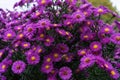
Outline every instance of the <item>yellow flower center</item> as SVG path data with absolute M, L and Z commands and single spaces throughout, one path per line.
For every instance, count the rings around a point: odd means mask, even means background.
M 86 39 L 88 38 L 88 35 L 84 35 L 83 38 Z
M 46 39 L 46 42 L 50 42 L 50 39 Z
M 46 65 L 45 68 L 48 69 L 51 67 L 48 65 Z
M 105 32 L 109 32 L 111 30 L 109 28 L 105 28 L 104 30 Z
M 26 43 L 22 46 L 27 47 L 29 45 Z
M 42 0 L 41 3 L 41 4 L 45 4 L 46 2 L 46 0 Z
M 13 35 L 10 33 L 8 33 L 7 36 L 9 38 Z
M 32 28 L 28 28 L 28 32 L 31 32 L 32 30 Z
M 54 53 L 54 57 L 57 58 L 58 58 L 59 55 L 56 53 Z
M 40 38 L 44 38 L 44 34 L 40 34 Z
M 79 53 L 83 55 L 87 53 L 83 50 Z
M 23 36 L 23 34 L 19 34 L 19 37 L 22 38 Z
M 2 69 L 5 69 L 6 67 L 6 65 L 4 63 L 2 66 Z
M 98 12 L 101 13 L 103 12 L 103 9 L 99 8 L 101 9 L 98 9 Z
M 38 52 L 41 53 L 42 51 L 42 49 L 39 49 Z
M 33 55 L 31 58 L 32 61 L 35 61 L 36 59 L 35 55 L 34 57 Z
M 116 74 L 114 70 L 113 69 L 110 73 L 112 73 L 110 74 L 114 76 Z
M 99 48 L 97 47 L 99 46 L 95 44 L 93 47 L 95 49 Z
M 120 41 L 120 36 L 116 36 L 116 40 L 119 41 Z
M 90 58 L 86 58 L 85 61 L 87 63 L 91 62 L 90 61 Z
M 47 60 L 45 61 L 50 62 L 51 60 L 51 58 L 47 58 Z
M 69 32 L 66 32 L 66 35 L 69 35 Z

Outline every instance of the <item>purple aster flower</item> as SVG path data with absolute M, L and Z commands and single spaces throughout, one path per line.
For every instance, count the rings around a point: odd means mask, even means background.
M 24 35 L 30 39 L 30 37 L 31 39 L 33 35 L 34 36 L 35 31 L 36 33 L 36 28 L 34 24 L 28 24 L 24 29 L 23 34 L 24 32 Z
M 93 40 L 95 36 L 94 33 L 88 32 L 90 33 L 86 32 L 88 33 L 82 33 L 80 37 L 82 39 L 80 40 L 86 41 Z
M 4 73 L 8 67 L 8 65 L 6 63 L 2 62 L 0 64 L 0 73 Z
M 91 54 L 86 54 L 88 55 L 83 56 L 80 61 L 81 61 L 80 65 L 81 63 L 81 66 L 88 67 L 93 65 L 95 61 L 95 56 Z
M 120 75 L 115 69 L 111 69 L 110 71 L 109 69 L 109 73 L 113 79 L 118 80 L 118 79 L 120 76 Z
M 73 21 L 77 22 L 81 22 L 81 21 L 85 20 L 85 16 L 81 11 L 77 11 L 73 13 L 71 17 L 72 17 Z
M 26 66 L 26 65 L 23 61 L 19 60 L 17 61 L 15 61 L 12 66 L 12 71 L 16 74 L 20 74 L 25 70 Z
M 42 31 L 44 30 L 39 30 L 38 35 L 37 33 L 37 38 L 38 40 L 42 40 L 43 41 L 44 40 L 46 36 L 44 32 Z
M 59 51 L 63 53 L 67 53 L 69 50 L 69 48 L 66 44 L 62 43 L 58 43 L 60 44 L 56 44 L 58 45 L 56 46 Z
M 65 20 L 64 21 L 64 25 L 67 26 L 71 25 L 73 23 L 71 19 L 67 19 Z
M 52 0 L 37 0 L 37 1 L 40 6 L 44 6 L 48 5 L 51 1 Z
M 59 73 L 60 78 L 63 80 L 69 80 L 71 78 L 72 74 L 72 70 L 68 67 L 64 66 L 65 67 L 60 68 Z
M 36 50 L 34 51 L 38 54 L 40 54 L 44 52 L 44 50 L 42 46 L 37 46 Z
M 39 55 L 34 53 L 35 54 L 31 54 L 27 56 L 26 57 L 28 64 L 33 65 L 35 65 L 39 63 L 40 61 L 40 56 Z
M 78 0 L 65 0 L 67 4 L 72 5 L 76 5 L 77 1 Z
M 109 34 L 113 33 L 113 28 L 110 26 L 104 26 L 104 28 L 103 26 L 101 30 L 100 30 L 102 33 Z
M 115 33 L 111 35 L 110 40 L 112 42 L 115 44 L 120 44 L 120 33 Z
M 77 54 L 80 56 L 83 56 L 87 54 L 87 49 L 80 49 L 82 50 L 78 50 Z
M 44 41 L 45 46 L 49 46 L 54 42 L 54 38 L 51 36 L 47 36 Z
M 90 49 L 93 51 L 98 51 L 102 49 L 102 46 L 100 42 L 96 41 L 92 42 L 90 45 Z
M 53 61 L 53 59 L 51 55 L 48 55 L 44 57 L 44 63 L 52 63 Z
M 51 23 L 49 19 L 43 19 L 39 20 L 38 24 L 38 28 L 44 29 L 45 27 L 46 29 L 50 28 Z
M 100 15 L 108 13 L 109 10 L 105 7 L 103 6 L 98 7 L 100 8 L 96 8 L 94 13 L 96 13 L 94 14 L 98 16 L 100 13 Z
M 22 42 L 21 45 L 24 49 L 30 48 L 30 43 L 28 42 Z
M 5 30 L 4 37 L 3 35 L 4 40 L 8 40 L 13 39 L 16 35 L 14 31 L 12 30 L 7 30 L 6 32 Z
M 102 41 L 99 41 L 103 44 L 108 44 L 110 42 L 110 38 L 107 37 L 100 40 Z
M 19 34 L 18 34 L 16 38 L 19 39 L 23 39 L 24 35 L 25 34 L 21 33 Z
M 47 73 L 47 74 L 51 72 L 53 69 L 53 64 L 51 63 L 43 63 L 41 69 L 41 70 L 43 73 Z
M 54 62 L 58 62 L 62 59 L 62 55 L 57 51 L 53 51 L 52 54 L 51 52 L 52 58 Z

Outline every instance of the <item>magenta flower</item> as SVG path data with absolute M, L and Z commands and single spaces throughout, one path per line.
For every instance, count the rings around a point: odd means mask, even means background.
M 94 41 L 96 42 L 92 42 L 90 45 L 90 49 L 93 51 L 98 51 L 102 49 L 102 46 L 100 42 Z
M 93 65 L 95 61 L 95 56 L 91 54 L 86 54 L 88 55 L 83 56 L 80 61 L 81 61 L 79 68 L 81 66 L 88 67 Z
M 65 53 L 69 51 L 69 47 L 65 44 L 63 43 L 59 43 L 59 45 L 58 43 L 56 47 L 60 52 Z
M 6 71 L 8 67 L 8 65 L 6 63 L 2 62 L 0 64 L 0 73 L 2 73 L 6 72 Z
M 68 67 L 64 66 L 65 67 L 60 68 L 59 73 L 60 78 L 63 80 L 69 80 L 71 78 L 72 74 L 72 70 Z
M 33 65 L 34 65 L 38 64 L 40 60 L 40 56 L 39 55 L 34 53 L 35 54 L 31 54 L 27 56 L 26 55 L 26 59 L 28 63 L 28 64 Z
M 52 45 L 53 41 L 54 43 L 54 38 L 50 36 L 47 36 L 44 41 L 45 46 L 49 46 Z
M 3 40 L 8 40 L 13 39 L 16 35 L 14 31 L 12 30 L 7 30 L 4 34 L 3 38 L 5 39 Z
M 115 44 L 120 44 L 120 33 L 114 33 L 116 34 L 112 34 L 110 38 L 110 41 L 114 43 Z
M 47 74 L 51 72 L 53 69 L 53 64 L 51 63 L 43 63 L 41 69 L 41 70 L 43 73 L 47 73 Z
M 26 66 L 26 65 L 23 61 L 19 60 L 17 61 L 15 61 L 12 66 L 12 71 L 16 74 L 20 74 L 25 70 Z
M 77 11 L 73 13 L 71 17 L 72 17 L 72 19 L 76 22 L 80 22 L 84 20 L 85 20 L 85 16 L 81 11 Z

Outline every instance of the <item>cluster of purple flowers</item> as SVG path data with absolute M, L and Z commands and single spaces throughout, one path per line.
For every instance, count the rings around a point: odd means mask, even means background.
M 37 4 L 33 6 L 33 8 L 27 11 L 19 12 L 13 11 L 9 11 L 5 12 L 4 10 L 0 9 L 0 76 L 1 80 L 6 80 L 5 74 L 8 70 L 9 69 L 15 74 L 20 74 L 24 73 L 27 68 L 27 66 L 31 66 L 40 65 L 40 72 L 43 73 L 47 74 L 47 80 L 57 80 L 58 76 L 63 80 L 68 80 L 72 78 L 74 72 L 79 69 L 81 71 L 93 66 L 93 65 L 97 65 L 102 69 L 107 71 L 113 79 L 119 80 L 118 79 L 120 76 L 118 69 L 120 66 L 119 60 L 120 56 L 120 47 L 119 49 L 120 41 L 120 32 L 119 34 L 120 23 L 119 21 L 115 21 L 111 24 L 105 23 L 100 17 L 109 13 L 114 17 L 118 18 L 118 15 L 113 14 L 109 9 L 103 6 L 97 7 L 95 7 L 90 3 L 86 0 L 81 0 L 81 1 L 80 5 L 75 5 L 77 4 L 77 0 L 27 0 L 21 0 L 21 1 L 15 4 L 14 7 L 21 6 L 34 2 L 38 3 Z M 107 53 L 105 51 L 109 46 L 110 45 L 114 46 L 112 53 L 115 55 L 111 57 L 113 58 L 109 58 L 109 56 L 103 56 Z M 79 62 L 78 69 L 72 69 L 71 66 L 73 65 L 67 65 L 70 63 L 75 60 L 76 60 L 76 57 Z M 14 56 L 19 54 L 23 56 Z M 57 66 L 56 65 L 56 64 L 61 65 L 61 67 Z M 61 64 L 66 63 L 63 65 Z

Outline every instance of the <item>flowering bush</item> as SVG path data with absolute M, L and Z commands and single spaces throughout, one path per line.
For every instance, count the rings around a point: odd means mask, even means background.
M 104 22 L 100 17 L 107 14 L 111 14 L 113 19 L 114 17 L 119 18 L 117 14 L 111 11 L 107 8 L 103 6 L 97 7 L 92 6 L 92 4 L 85 0 L 81 0 L 81 3 L 77 3 L 77 0 L 22 0 L 15 4 L 14 7 L 23 6 L 35 2 L 34 6 L 30 10 L 21 12 L 13 11 L 5 11 L 0 8 L 0 80 L 111 80 L 115 79 L 116 80 L 120 80 L 119 67 L 120 69 L 120 47 L 119 49 L 120 41 L 120 32 L 119 34 L 120 26 L 120 22 L 116 20 L 110 24 L 107 23 L 111 20 Z

